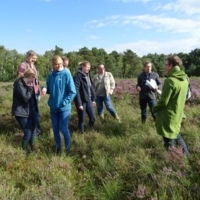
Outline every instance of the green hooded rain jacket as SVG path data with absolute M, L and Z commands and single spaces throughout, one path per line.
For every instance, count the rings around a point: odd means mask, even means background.
M 186 97 L 188 86 L 187 76 L 184 72 L 180 70 L 179 66 L 176 66 L 172 68 L 172 69 L 169 73 L 164 83 L 161 96 L 159 100 L 155 106 L 154 107 L 152 112 L 157 113 L 155 126 L 156 126 L 157 133 L 162 136 L 171 139 L 177 139 L 177 136 L 180 131 L 183 113 Z

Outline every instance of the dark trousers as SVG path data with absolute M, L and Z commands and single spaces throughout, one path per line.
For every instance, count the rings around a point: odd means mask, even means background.
M 86 102 L 88 103 L 83 103 L 82 106 L 83 106 L 83 110 L 81 110 L 77 108 L 78 118 L 78 127 L 80 132 L 83 133 L 84 133 L 84 124 L 86 112 L 89 118 L 89 126 L 92 127 L 94 126 L 95 119 L 96 119 L 94 110 L 92 102 Z
M 24 135 L 22 139 L 22 141 L 25 141 L 27 143 L 31 143 L 31 141 L 33 141 L 35 137 L 35 129 L 37 125 L 37 122 L 36 115 L 39 114 L 33 111 L 30 115 L 29 117 L 23 117 L 15 116 L 15 117 L 18 122 L 24 133 Z
M 150 109 L 151 114 L 155 121 L 156 115 L 156 113 L 153 113 L 152 110 L 156 103 L 156 99 L 140 99 L 139 101 L 141 112 L 141 119 L 143 120 L 147 119 L 147 103 Z
M 168 149 L 171 147 L 175 146 L 177 142 L 181 147 L 182 147 L 183 151 L 186 155 L 189 155 L 189 152 L 186 144 L 180 133 L 177 135 L 177 139 L 171 139 L 163 137 L 164 143 L 165 148 Z

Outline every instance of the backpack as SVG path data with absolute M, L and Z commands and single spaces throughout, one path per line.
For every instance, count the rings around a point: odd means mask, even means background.
M 188 84 L 188 88 L 186 98 L 186 100 L 189 100 L 191 97 L 192 93 L 192 89 L 189 78 L 187 76 Z

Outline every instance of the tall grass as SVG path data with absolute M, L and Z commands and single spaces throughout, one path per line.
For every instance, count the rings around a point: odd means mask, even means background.
M 191 156 L 186 158 L 178 147 L 175 151 L 166 152 L 164 148 L 162 139 L 156 132 L 153 121 L 150 115 L 145 125 L 141 124 L 139 107 L 137 98 L 133 98 L 128 94 L 119 100 L 116 95 L 113 98 L 113 103 L 122 121 L 121 125 L 108 114 L 107 110 L 105 116 L 106 121 L 104 123 L 97 117 L 94 130 L 86 129 L 85 134 L 79 134 L 76 129 L 77 123 L 77 115 L 73 106 L 70 123 L 70 127 L 72 138 L 72 149 L 69 156 L 65 156 L 64 152 L 61 156 L 56 156 L 51 124 L 47 102 L 48 97 L 42 97 L 40 104 L 41 118 L 41 122 L 43 134 L 38 140 L 36 150 L 30 151 L 25 155 L 20 148 L 20 143 L 22 135 L 19 127 L 14 118 L 10 115 L 12 96 L 12 83 L 2 83 L 0 91 L 0 173 L 0 199 L 24 199 L 28 200 L 37 199 L 102 200 L 128 200 L 132 199 L 165 200 L 192 200 L 200 199 L 200 137 L 199 133 L 200 117 L 198 107 L 200 106 L 193 104 L 185 107 L 185 113 L 188 117 L 183 121 L 181 132 L 190 150 Z M 88 121 L 86 118 L 86 126 Z

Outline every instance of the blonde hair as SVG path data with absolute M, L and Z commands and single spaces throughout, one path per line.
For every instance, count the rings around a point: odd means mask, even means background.
M 57 64 L 58 59 L 59 60 L 63 61 L 61 57 L 57 55 L 56 55 L 54 56 L 53 56 L 52 60 L 52 64 L 53 66 L 56 62 Z
M 85 65 L 90 65 L 91 67 L 91 63 L 88 61 L 81 61 L 83 62 L 79 62 L 78 64 L 81 68 L 87 66 Z
M 33 69 L 29 68 L 25 70 L 24 74 L 21 75 L 25 78 L 37 77 L 36 76 L 36 75 Z

